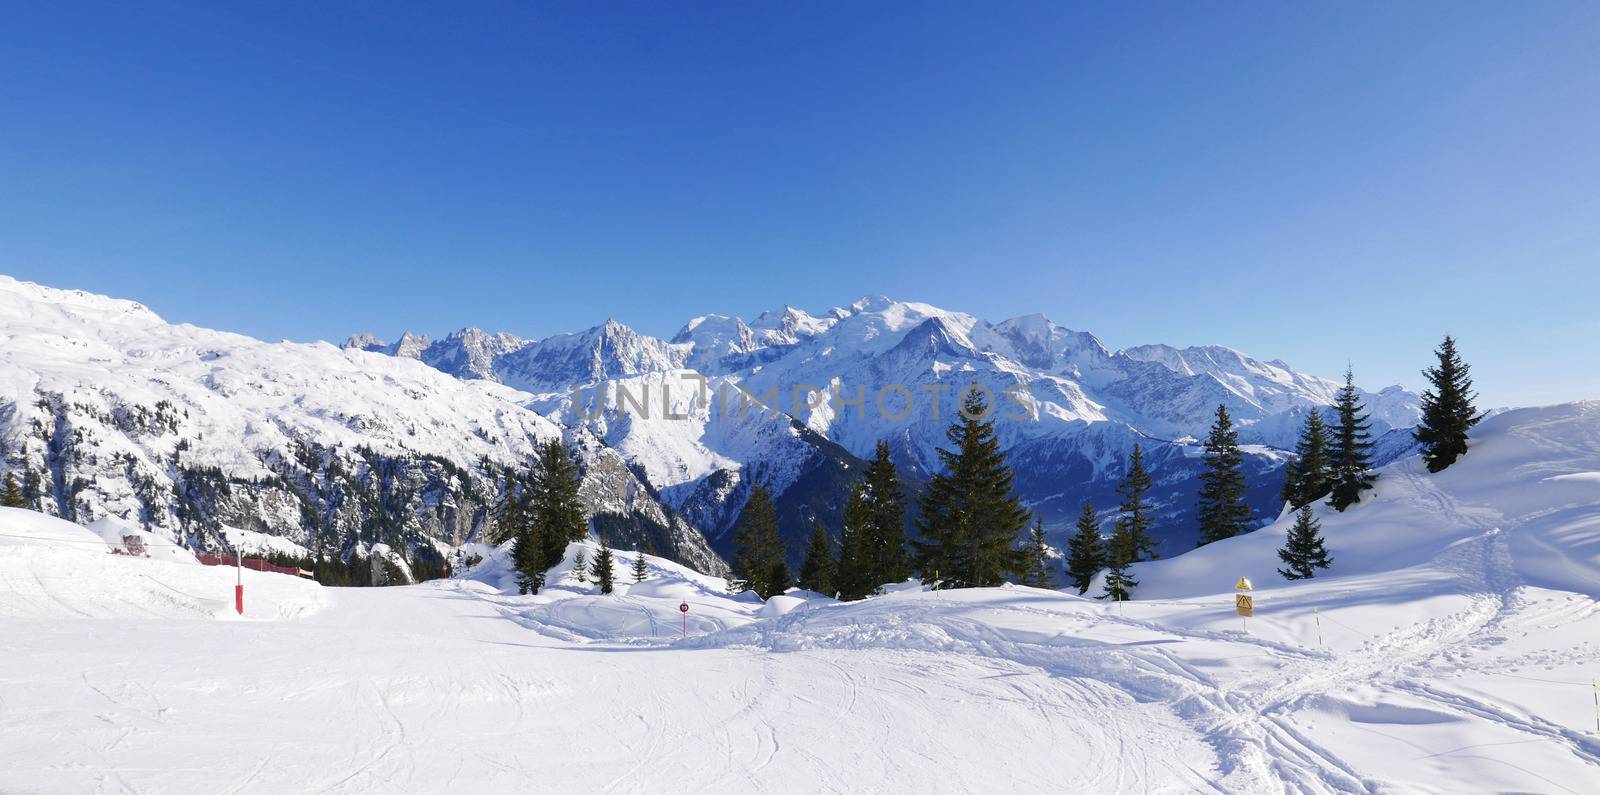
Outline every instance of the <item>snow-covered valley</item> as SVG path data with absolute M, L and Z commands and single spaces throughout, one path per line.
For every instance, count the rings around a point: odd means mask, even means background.
M 330 589 L 281 575 L 245 571 L 246 616 L 231 615 L 233 570 L 106 554 L 95 533 L 30 511 L 0 511 L 0 788 L 7 792 L 755 791 L 1084 792 L 1593 792 L 1600 777 L 1600 734 L 1593 682 L 1600 660 L 1600 402 L 1506 411 L 1478 427 L 1470 454 L 1442 474 L 1428 474 L 1413 456 L 1383 468 L 1375 493 L 1344 514 L 1318 509 L 1334 566 L 1318 578 L 1289 585 L 1274 573 L 1288 520 L 1175 557 L 1137 565 L 1134 601 L 1109 604 L 1062 591 L 1011 587 L 933 592 L 911 584 L 844 605 L 801 591 L 767 601 L 726 594 L 725 581 L 653 558 L 648 579 L 604 596 L 568 577 L 571 558 L 594 544 L 577 542 L 540 596 L 516 596 L 500 556 L 457 578 L 398 588 Z M 1232 607 L 1238 577 L 1253 579 L 1256 611 L 1246 626 Z M 628 584 L 632 553 L 619 552 L 618 581 Z M 685 634 L 678 604 L 690 605 Z

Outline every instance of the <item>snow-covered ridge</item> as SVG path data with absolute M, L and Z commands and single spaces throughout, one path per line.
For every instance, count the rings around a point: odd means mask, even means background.
M 265 343 L 245 336 L 167 323 L 137 304 L 5 279 L 0 282 L 0 467 L 26 483 L 33 506 L 79 523 L 113 515 L 195 546 L 227 546 L 226 527 L 281 536 L 305 548 L 347 552 L 361 544 L 422 545 L 432 538 L 455 544 L 477 536 L 489 521 L 505 468 L 525 466 L 538 442 L 563 435 L 582 452 L 591 473 L 584 483 L 594 511 L 619 517 L 606 527 L 619 538 L 650 539 L 662 552 L 716 572 L 722 565 L 698 531 L 661 505 L 609 448 L 589 434 L 566 428 L 524 407 L 532 396 L 489 380 L 455 378 L 414 359 L 319 344 Z

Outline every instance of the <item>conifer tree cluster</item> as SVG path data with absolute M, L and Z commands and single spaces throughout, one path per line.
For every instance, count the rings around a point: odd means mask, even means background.
M 776 512 L 770 493 L 765 487 L 755 484 L 742 510 L 735 532 L 736 555 L 732 566 L 739 590 L 751 590 L 763 599 L 783 593 L 790 585 L 783 544 L 779 536 Z
M 1022 566 L 1019 576 L 1021 583 L 1030 587 L 1045 589 L 1051 586 L 1051 575 L 1049 569 L 1049 551 L 1042 519 L 1037 517 L 1035 524 L 1021 552 Z
M 1299 507 L 1295 523 L 1288 533 L 1284 547 L 1278 550 L 1278 557 L 1288 566 L 1277 570 L 1286 579 L 1295 580 L 1312 578 L 1318 568 L 1327 569 L 1332 561 L 1326 550 L 1320 532 L 1320 525 L 1314 515 L 1312 505 L 1307 503 Z
M 923 538 L 914 545 L 924 583 L 942 582 L 944 587 L 987 587 L 1002 584 L 1005 573 L 1019 571 L 1023 565 L 1015 543 L 1031 516 L 1013 492 L 1013 474 L 1000 447 L 985 399 L 975 390 L 969 390 L 963 400 L 960 419 L 946 433 L 954 449 L 938 451 L 946 470 L 930 479 L 923 493 L 919 529 Z
M 1239 449 L 1239 438 L 1225 405 L 1218 404 L 1216 418 L 1204 446 L 1205 470 L 1202 474 L 1199 500 L 1200 546 L 1247 532 L 1253 512 L 1245 500 L 1247 484 L 1243 471 L 1243 456 Z
M 27 502 L 17 481 L 12 473 L 8 472 L 5 476 L 3 486 L 0 490 L 0 507 L 23 508 L 27 506 Z
M 1144 467 L 1141 445 L 1135 444 L 1130 457 L 1129 467 L 1118 490 L 1122 499 L 1114 531 L 1106 549 L 1106 562 L 1107 572 L 1101 597 L 1124 602 L 1131 597 L 1130 589 L 1139 584 L 1127 570 L 1134 563 L 1157 558 L 1156 544 L 1151 535 L 1153 506 L 1148 500 L 1148 493 L 1154 484 Z
M 842 542 L 833 586 L 841 599 L 854 600 L 877 593 L 883 584 L 902 581 L 909 575 L 904 533 L 904 500 L 903 489 L 887 443 L 879 440 L 874 453 L 860 480 L 853 485 L 846 504 Z
M 826 528 L 821 522 L 816 522 L 814 527 L 802 566 L 800 570 L 798 584 L 800 588 L 827 595 L 835 595 L 838 564 L 833 551 L 833 545 Z
M 1308 414 L 1296 444 L 1295 457 L 1284 466 L 1284 482 L 1280 495 L 1282 501 L 1295 508 L 1310 504 L 1327 496 L 1331 489 L 1331 465 L 1330 452 L 1331 444 L 1327 426 L 1319 411 L 1313 408 Z
M 1107 563 L 1107 554 L 1104 541 L 1100 532 L 1098 517 L 1091 503 L 1086 501 L 1075 526 L 1076 530 L 1069 543 L 1067 569 L 1068 578 L 1080 595 L 1087 591 L 1093 578 Z
M 1469 366 L 1460 358 L 1453 338 L 1447 335 L 1435 353 L 1438 364 L 1423 371 L 1431 386 L 1422 395 L 1422 422 L 1413 434 L 1422 447 L 1422 454 L 1428 470 L 1435 473 L 1442 471 L 1467 452 L 1469 431 L 1483 418 L 1474 405 L 1475 394 L 1472 390 Z
M 1329 453 L 1330 504 L 1338 510 L 1343 511 L 1360 500 L 1361 492 L 1371 488 L 1376 477 L 1371 471 L 1370 456 L 1371 440 L 1369 419 L 1354 383 L 1353 372 L 1347 368 L 1345 385 L 1338 393 L 1335 406 L 1338 420 L 1333 433 Z
M 533 472 L 525 477 L 510 472 L 506 476 L 503 499 L 498 512 L 497 542 L 513 541 L 512 564 L 518 574 L 519 590 L 523 593 L 537 593 L 544 587 L 548 570 L 562 560 L 568 543 L 586 538 L 588 527 L 579 493 L 579 472 L 566 446 L 558 439 L 539 446 Z

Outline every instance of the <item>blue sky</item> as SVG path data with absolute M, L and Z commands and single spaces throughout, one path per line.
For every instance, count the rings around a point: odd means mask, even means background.
M 663 337 L 698 313 L 753 314 L 786 303 L 819 311 L 871 292 L 939 304 L 995 320 L 1038 311 L 1113 345 L 1221 343 L 1333 376 L 1351 359 L 1364 386 L 1413 385 L 1441 333 L 1457 334 L 1491 405 L 1600 396 L 1600 4 L 896 3 L 476 3 L 417 5 L 386 3 L 171 4 L 3 3 L 0 15 L 0 273 L 142 300 L 169 319 L 273 338 L 342 340 L 350 331 L 443 333 L 468 324 L 537 337 L 614 318 Z

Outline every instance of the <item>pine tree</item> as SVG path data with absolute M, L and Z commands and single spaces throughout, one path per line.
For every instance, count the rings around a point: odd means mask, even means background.
M 1308 414 L 1295 448 L 1295 457 L 1284 468 L 1285 480 L 1280 495 L 1281 501 L 1295 508 L 1314 502 L 1328 495 L 1331 488 L 1330 463 L 1330 441 L 1326 424 L 1318 410 L 1312 409 Z
M 589 568 L 586 553 L 581 550 L 576 553 L 571 571 L 572 577 L 580 584 L 588 584 Z
M 1199 495 L 1200 546 L 1247 532 L 1253 512 L 1245 501 L 1247 485 L 1242 469 L 1243 457 L 1238 446 L 1238 434 L 1224 405 L 1218 404 L 1216 418 L 1204 447 L 1205 470 L 1201 476 L 1202 485 Z
M 556 439 L 539 446 L 530 508 L 534 523 L 538 525 L 542 551 L 541 565 L 546 570 L 560 563 L 564 556 L 567 544 L 587 538 L 588 529 L 583 502 L 580 496 L 580 474 L 569 450 L 560 440 Z
M 23 496 L 20 488 L 13 474 L 9 472 L 5 475 L 3 488 L 0 492 L 0 507 L 19 508 L 25 508 L 27 504 Z
M 1438 365 L 1423 371 L 1432 386 L 1422 394 L 1422 421 L 1413 434 L 1422 447 L 1422 454 L 1428 470 L 1436 473 L 1446 468 L 1467 452 L 1469 431 L 1484 417 L 1475 409 L 1469 366 L 1459 357 L 1453 338 L 1447 335 L 1435 353 L 1438 360 Z
M 985 420 L 989 410 L 977 390 L 970 390 L 964 399 L 960 418 L 946 432 L 955 450 L 938 450 L 946 471 L 930 479 L 923 493 L 919 527 L 924 540 L 915 544 L 924 584 L 941 578 L 947 587 L 988 587 L 1002 584 L 1005 572 L 1015 572 L 1022 566 L 1015 544 L 1030 515 L 1013 492 L 1013 476 L 994 432 L 994 422 Z
M 1339 392 L 1336 402 L 1338 423 L 1334 430 L 1330 451 L 1330 505 L 1341 511 L 1358 502 L 1362 491 L 1371 488 L 1376 476 L 1371 473 L 1369 451 L 1371 447 L 1370 425 L 1353 380 L 1353 371 L 1347 369 L 1345 386 Z
M 614 554 L 606 542 L 602 538 L 599 550 L 594 559 L 591 570 L 593 579 L 599 586 L 601 594 L 609 594 L 613 592 L 614 584 L 614 574 L 613 570 Z
M 1076 525 L 1076 532 L 1069 543 L 1068 552 L 1067 572 L 1072 585 L 1077 588 L 1080 595 L 1086 592 L 1093 578 L 1106 564 L 1105 546 L 1100 534 L 1098 518 L 1091 503 L 1086 501 Z
M 830 596 L 835 593 L 837 562 L 834 556 L 832 544 L 825 527 L 821 522 L 816 522 L 800 572 L 799 587 L 811 591 Z
M 1120 515 L 1115 525 L 1118 532 L 1125 530 L 1132 557 L 1127 562 L 1158 559 L 1157 544 L 1150 534 L 1153 527 L 1152 515 L 1154 508 L 1147 499 L 1148 492 L 1153 487 L 1153 482 L 1143 464 L 1141 445 L 1135 444 L 1130 455 L 1129 468 L 1118 488 L 1122 501 L 1119 507 Z
M 548 567 L 543 562 L 539 525 L 534 521 L 531 509 L 532 495 L 530 485 L 508 472 L 504 483 L 504 494 L 500 508 L 496 540 L 500 542 L 509 541 L 513 543 L 511 551 L 512 565 L 517 573 L 519 592 L 537 594 L 545 583 L 545 573 Z
M 1287 535 L 1285 546 L 1278 551 L 1278 556 L 1287 565 L 1287 569 L 1278 569 L 1279 573 L 1288 580 L 1308 579 L 1313 577 L 1317 568 L 1327 569 L 1332 562 L 1324 546 L 1324 542 L 1320 534 L 1320 525 L 1313 513 L 1312 507 L 1309 503 L 1300 507 L 1294 524 Z
M 835 580 L 835 586 L 840 600 L 851 601 L 861 599 L 870 594 L 879 584 L 870 582 L 872 576 L 865 571 L 866 566 L 862 549 L 864 536 L 869 532 L 868 525 L 871 521 L 871 509 L 862 483 L 858 482 L 851 487 L 844 512 L 838 565 Z
M 1050 587 L 1051 583 L 1049 568 L 1049 550 L 1041 517 L 1036 517 L 1035 524 L 1021 553 L 1023 564 L 1020 576 L 1021 583 L 1030 587 L 1045 589 Z
M 784 563 L 784 550 L 779 536 L 775 506 L 767 489 L 758 484 L 753 486 L 740 515 L 735 534 L 736 553 L 733 568 L 736 578 L 743 581 L 743 590 L 752 590 L 764 600 L 782 592 L 787 586 L 787 572 Z
M 904 498 L 902 486 L 887 443 L 880 440 L 862 478 L 862 497 L 866 505 L 866 521 L 859 539 L 860 570 L 864 578 L 863 585 L 874 594 L 882 584 L 902 581 L 909 575 L 904 534 Z
M 1139 553 L 1138 543 L 1131 524 L 1125 521 L 1119 520 L 1107 548 L 1107 567 L 1102 593 L 1099 598 L 1107 598 L 1117 601 L 1127 601 L 1131 599 L 1131 588 L 1136 587 L 1138 582 L 1128 571 L 1129 566 L 1138 561 Z
M 644 581 L 648 576 L 648 570 L 644 553 L 642 552 L 636 552 L 632 568 L 632 575 L 635 583 Z

